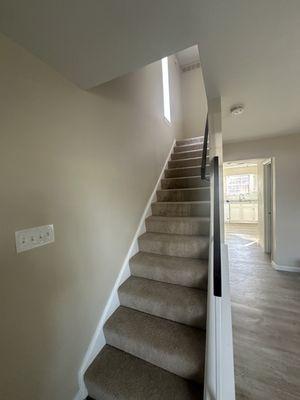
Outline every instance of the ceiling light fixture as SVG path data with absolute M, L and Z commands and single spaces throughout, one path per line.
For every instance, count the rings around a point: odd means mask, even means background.
M 231 107 L 230 111 L 232 115 L 236 116 L 242 114 L 244 111 L 244 106 L 240 104 L 239 105 L 235 105 Z

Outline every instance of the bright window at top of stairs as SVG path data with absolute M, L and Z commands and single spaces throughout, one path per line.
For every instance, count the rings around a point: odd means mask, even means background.
M 171 123 L 170 99 L 169 80 L 169 72 L 168 61 L 168 57 L 166 57 L 162 59 L 162 72 L 163 90 L 164 110 L 164 116 L 169 123 Z

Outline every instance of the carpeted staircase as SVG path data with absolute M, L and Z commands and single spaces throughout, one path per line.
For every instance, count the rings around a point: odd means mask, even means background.
M 177 141 L 161 183 L 161 190 L 157 190 L 157 202 L 152 204 L 152 215 L 146 219 L 146 232 L 139 237 L 139 251 L 130 261 L 131 277 L 120 286 L 118 293 L 121 305 L 105 323 L 104 332 L 107 343 L 87 370 L 84 377 L 90 398 L 97 400 L 202 400 L 205 358 L 206 297 L 209 241 L 209 200 L 210 196 L 209 181 L 200 180 L 200 170 L 202 150 L 202 137 Z

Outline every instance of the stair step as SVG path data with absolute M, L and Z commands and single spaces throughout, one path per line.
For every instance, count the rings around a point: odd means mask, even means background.
M 173 153 L 171 155 L 171 160 L 186 159 L 193 158 L 197 158 L 202 157 L 202 149 L 200 150 L 195 150 L 183 152 Z
M 203 187 L 199 188 L 195 188 L 177 189 L 157 190 L 157 200 L 160 201 L 175 201 L 173 202 L 180 201 L 208 201 L 210 198 L 210 188 L 208 187 Z
M 164 178 L 161 181 L 161 188 L 164 189 L 189 188 L 204 187 L 208 187 L 210 183 L 206 180 L 202 180 L 200 176 L 186 176 L 186 177 Z
M 152 211 L 152 215 L 156 216 L 183 217 L 190 217 L 194 216 L 205 217 L 209 217 L 210 213 L 210 201 L 188 201 L 186 202 L 155 202 L 151 204 Z
M 186 235 L 209 235 L 210 219 L 207 217 L 177 217 L 155 216 L 151 216 L 146 219 L 145 223 L 147 232 L 165 233 L 169 234 Z
M 108 345 L 106 345 L 101 351 L 88 369 L 84 378 L 89 395 L 95 400 L 160 400 L 164 399 L 181 400 L 201 400 L 203 397 L 203 390 L 201 386 L 191 381 L 184 379 L 129 354 Z
M 198 142 L 195 143 L 182 145 L 178 146 L 174 146 L 174 151 L 175 153 L 191 151 L 192 150 L 202 150 L 203 144 L 204 143 Z
M 194 380 L 200 383 L 203 382 L 205 358 L 205 331 L 144 313 L 120 306 L 112 315 L 104 325 L 104 332 L 107 343 L 108 344 L 150 363 L 186 379 Z
M 196 165 L 198 166 L 184 167 L 180 168 L 176 168 L 166 169 L 164 174 L 165 176 L 165 178 L 178 178 L 183 177 L 200 176 L 201 172 L 201 165 Z
M 188 287 L 195 287 L 203 290 L 207 290 L 208 262 L 206 260 L 158 255 L 156 254 L 143 252 L 139 252 L 130 259 L 129 264 L 130 270 L 132 275 L 138 277 L 145 278 L 167 283 L 180 285 Z
M 206 301 L 207 293 L 201 290 L 142 278 L 131 276 L 119 287 L 118 293 L 121 306 L 131 308 L 149 314 L 184 324 L 204 329 L 206 325 Z
M 197 143 L 203 143 L 204 139 L 204 136 L 201 136 L 192 138 L 177 140 L 176 142 L 176 146 L 182 146 Z
M 209 238 L 205 236 L 172 235 L 172 234 L 146 232 L 138 238 L 139 246 L 139 250 L 145 252 L 158 254 L 179 257 L 183 257 L 207 259 L 208 257 Z
M 193 158 L 182 159 L 172 160 L 172 159 L 168 161 L 168 168 L 170 169 L 175 168 L 188 167 L 197 166 L 201 167 L 202 161 L 202 157 L 195 157 Z M 207 163 L 209 163 L 209 157 L 207 157 Z

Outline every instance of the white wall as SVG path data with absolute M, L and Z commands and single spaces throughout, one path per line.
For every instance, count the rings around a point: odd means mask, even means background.
M 260 158 L 267 158 L 274 157 L 274 182 L 275 206 L 273 211 L 275 222 L 274 229 L 273 258 L 275 263 L 279 265 L 286 266 L 300 267 L 300 253 L 299 248 L 300 226 L 300 187 L 299 183 L 300 161 L 300 133 L 293 135 L 288 135 L 265 139 L 242 142 L 225 143 L 224 148 L 224 161 L 230 161 Z
M 32 55 L 0 35 L 0 118 L 1 122 L 0 143 L 0 225 L 0 293 L 1 337 L 0 399 L 71 400 L 78 390 L 77 373 L 129 247 L 138 223 L 174 139 L 181 136 L 182 128 L 180 93 L 180 72 L 172 57 L 170 61 L 170 77 L 172 100 L 172 125 L 168 126 L 163 119 L 161 63 L 154 63 L 136 72 L 120 78 L 88 92 L 79 89 Z M 54 223 L 56 243 L 16 255 L 13 233 L 19 229 Z
M 183 116 L 183 129 L 185 137 L 193 137 L 200 136 L 204 134 L 205 125 L 207 113 L 207 102 L 205 88 L 201 68 L 197 68 L 190 71 L 182 72 L 182 94 Z

